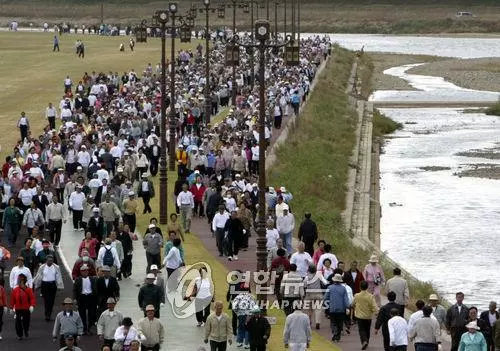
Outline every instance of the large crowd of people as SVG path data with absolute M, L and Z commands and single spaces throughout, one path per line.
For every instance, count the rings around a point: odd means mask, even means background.
M 62 349 L 76 350 L 81 337 L 97 335 L 103 349 L 135 349 L 137 343 L 142 350 L 159 350 L 164 340 L 164 327 L 159 320 L 160 308 L 165 302 L 165 279 L 185 263 L 182 241 L 189 232 L 192 216 L 206 217 L 214 233 L 214 243 L 229 260 L 238 260 L 238 252 L 247 248 L 254 224 L 256 210 L 258 162 L 258 81 L 251 74 L 249 57 L 245 54 L 234 80 L 223 62 L 225 44 L 214 36 L 214 45 L 210 55 L 212 70 L 208 80 L 204 75 L 203 47 L 199 46 L 195 51 L 179 51 L 176 60 L 176 100 L 166 102 L 177 114 L 176 159 L 179 178 L 175 190 L 177 207 L 163 233 L 153 217 L 144 236 L 137 227 L 137 217 L 152 212 L 150 201 L 156 195 L 152 180 L 157 174 L 161 147 L 169 147 L 159 142 L 161 93 L 159 86 L 160 67 L 148 64 L 142 72 L 86 72 L 77 80 L 67 75 L 62 81 L 62 99 L 45 109 L 46 125 L 41 135 L 35 135 L 34 122 L 23 111 L 17 123 L 20 137 L 2 166 L 2 243 L 0 257 L 1 266 L 12 265 L 7 286 L 0 289 L 1 313 L 9 311 L 15 314 L 15 331 L 19 340 L 29 338 L 31 314 L 43 299 L 44 319 L 54 323 L 52 336 Z M 270 52 L 266 70 L 266 91 L 268 112 L 265 134 L 269 144 L 284 117 L 297 112 L 296 105 L 305 100 L 316 71 L 331 49 L 327 38 L 303 39 L 301 63 L 299 67 L 287 67 L 280 56 Z M 115 309 L 120 297 L 120 281 L 132 275 L 133 242 L 140 237 L 147 257 L 146 278 L 137 298 L 145 317 L 135 325 L 132 320 Z M 81 232 L 82 240 L 78 249 L 78 258 L 72 268 L 72 296 L 65 297 L 61 313 L 54 313 L 55 296 L 66 288 L 58 259 L 63 224 L 70 220 L 75 233 Z M 200 272 L 193 297 L 204 313 L 197 314 L 198 325 L 208 325 L 213 288 L 211 281 Z M 230 103 L 233 84 L 237 86 L 236 105 L 231 105 L 227 119 L 213 127 L 203 107 L 205 84 L 210 84 L 213 115 Z M 284 187 L 275 190 L 270 186 L 266 199 L 271 208 L 293 197 Z M 228 218 L 223 236 L 213 221 L 219 212 Z M 283 223 L 287 242 L 291 247 L 290 223 Z M 206 335 L 212 342 L 213 332 Z

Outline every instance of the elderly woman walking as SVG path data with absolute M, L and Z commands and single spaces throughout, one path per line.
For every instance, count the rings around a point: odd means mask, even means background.
M 385 278 L 384 273 L 382 268 L 378 262 L 378 258 L 376 255 L 372 255 L 369 260 L 369 264 L 366 265 L 364 269 L 363 274 L 368 285 L 368 291 L 373 294 L 378 307 L 382 306 L 381 305 L 381 295 L 380 297 L 381 289 L 380 289 L 385 283 Z
M 485 339 L 483 335 L 479 330 L 479 326 L 477 325 L 477 321 L 473 321 L 468 323 L 465 327 L 466 327 L 468 331 L 462 335 L 460 341 L 458 351 L 487 351 L 487 344 Z

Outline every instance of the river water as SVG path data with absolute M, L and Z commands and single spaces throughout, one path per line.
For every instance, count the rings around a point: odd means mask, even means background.
M 500 160 L 493 160 L 456 156 L 458 152 L 499 146 L 500 140 L 500 118 L 479 113 L 463 113 L 460 109 L 440 108 L 413 108 L 409 109 L 381 109 L 383 113 L 395 120 L 404 124 L 404 129 L 393 134 L 394 138 L 387 140 L 380 162 L 381 182 L 380 200 L 382 209 L 381 230 L 381 248 L 403 267 L 420 279 L 432 282 L 444 298 L 454 302 L 454 292 L 463 291 L 466 296 L 466 303 L 485 309 L 490 300 L 495 300 L 500 290 L 500 258 L 497 241 L 500 236 L 500 180 L 460 177 L 454 174 L 465 167 L 479 163 L 500 163 Z M 462 58 L 500 57 L 500 37 L 490 38 L 458 38 L 365 35 L 331 35 L 333 40 L 350 49 L 357 50 L 364 46 L 365 51 L 434 55 Z M 439 77 L 410 75 L 405 72 L 415 65 L 390 68 L 385 73 L 403 78 L 420 91 L 376 91 L 371 100 L 410 101 L 495 101 L 499 96 L 498 92 L 482 92 L 459 88 Z M 420 168 L 428 166 L 450 167 L 440 171 L 425 171 Z

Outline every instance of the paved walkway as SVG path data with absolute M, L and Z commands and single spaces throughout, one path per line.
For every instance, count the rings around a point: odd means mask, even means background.
M 185 319 L 181 319 L 174 317 L 169 302 L 162 308 L 160 319 L 166 329 L 166 335 L 164 344 L 162 350 L 197 351 L 199 347 L 203 345 L 203 328 L 196 328 L 196 321 L 194 316 Z M 120 286 L 121 297 L 116 308 L 123 313 L 124 316 L 129 316 L 136 324 L 143 315 L 142 311 L 139 309 L 137 299 L 139 289 L 145 278 L 146 261 L 145 252 L 140 240 L 134 242 L 133 269 L 132 276 L 119 282 Z M 77 248 L 83 237 L 83 232 L 74 232 L 69 220 L 64 226 L 60 245 L 60 249 L 67 262 L 69 267 L 72 267 L 77 257 Z M 96 348 L 83 349 L 86 351 L 96 350 Z

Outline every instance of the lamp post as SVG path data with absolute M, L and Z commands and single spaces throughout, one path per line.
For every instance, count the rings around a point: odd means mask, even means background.
M 265 137 L 266 103 L 265 63 L 265 54 L 268 49 L 278 49 L 286 45 L 285 58 L 287 65 L 294 65 L 298 64 L 298 58 L 293 55 L 292 50 L 289 50 L 289 44 L 293 44 L 293 39 L 288 38 L 282 43 L 269 43 L 270 35 L 270 23 L 266 20 L 256 20 L 254 28 L 254 40 L 250 43 L 243 44 L 238 42 L 239 37 L 235 35 L 232 40 L 233 46 L 241 46 L 247 48 L 253 48 L 259 50 L 259 119 L 258 123 L 259 127 L 259 174 L 258 187 L 259 187 L 257 231 L 257 249 L 256 253 L 257 257 L 257 271 L 261 272 L 265 272 L 267 268 L 266 230 L 265 226 L 266 216 L 265 210 L 266 204 L 265 198 L 266 184 L 265 153 L 267 147 Z M 265 306 L 267 296 L 261 292 L 257 295 L 261 306 Z M 227 47 L 226 58 L 235 58 L 235 51 L 230 52 L 230 47 Z M 298 56 L 298 51 L 294 53 Z
M 167 208 L 168 204 L 167 185 L 168 187 L 166 144 L 167 146 L 166 133 L 166 61 L 166 24 L 168 20 L 168 15 L 167 11 L 158 11 L 155 17 L 161 28 L 161 78 L 160 82 L 161 86 L 161 111 L 160 134 L 160 142 L 161 146 L 160 151 L 159 173 L 160 187 L 160 224 L 167 224 L 168 217 Z
M 216 7 L 210 7 L 210 0 L 203 0 L 204 8 L 199 9 L 200 13 L 205 12 L 205 79 L 204 93 L 205 97 L 205 116 L 204 121 L 205 125 L 209 124 L 211 119 L 212 105 L 211 93 L 210 84 L 210 51 L 209 46 L 210 42 L 209 15 L 210 11 L 213 13 L 217 12 L 218 18 L 225 18 L 225 9 L 224 5 L 220 5 Z

